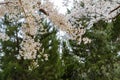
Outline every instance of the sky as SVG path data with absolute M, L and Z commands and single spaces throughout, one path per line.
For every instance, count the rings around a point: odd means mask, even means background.
M 67 8 L 70 9 L 71 9 L 73 2 L 73 0 L 69 0 L 69 4 L 68 5 L 67 7 L 63 5 L 63 1 L 68 1 L 68 0 L 49 0 L 54 3 L 55 7 L 57 8 L 60 13 L 65 14 L 67 12 Z
M 0 2 L 3 2 L 5 0 L 0 0 Z

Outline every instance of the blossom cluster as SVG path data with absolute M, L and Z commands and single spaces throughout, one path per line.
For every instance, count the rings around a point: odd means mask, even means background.
M 83 39 L 84 44 L 86 44 L 91 43 L 91 39 L 90 39 L 86 37 L 84 38 Z
M 20 31 L 22 32 L 22 37 L 23 39 L 20 45 L 19 55 L 25 59 L 35 59 L 37 55 L 37 50 L 39 50 L 41 46 L 41 43 L 35 41 L 34 39 L 36 35 L 39 28 L 39 27 L 43 27 L 37 23 L 36 20 L 36 19 L 39 20 L 41 19 L 37 16 L 39 15 L 35 13 L 35 9 L 33 7 L 37 4 L 38 0 L 4 0 L 1 4 L 0 10 L 2 10 L 1 16 L 2 14 L 2 16 L 7 13 L 7 15 L 8 13 L 11 19 L 14 18 L 15 20 L 19 20 L 18 14 L 19 15 L 20 15 L 25 19 L 24 23 L 23 23 Z M 0 36 L 3 38 L 4 38 L 4 36 Z
M 9 40 L 9 36 L 6 34 L 0 32 L 0 39 L 4 41 L 5 41 Z
M 73 24 L 75 24 L 76 21 L 77 24 L 81 24 L 82 21 L 80 21 L 81 18 L 85 18 L 84 22 L 86 21 L 87 28 L 88 26 L 89 28 L 92 27 L 93 24 L 98 21 L 102 19 L 103 20 L 107 21 L 111 21 L 111 19 L 112 19 L 118 14 L 119 10 L 117 10 L 112 13 L 110 13 L 112 10 L 119 6 L 119 4 L 118 4 L 120 1 L 120 0 L 77 0 L 74 2 L 74 6 L 73 9 L 72 9 L 70 14 L 67 15 L 67 18 L 71 20 L 69 21 Z
M 69 36 L 69 39 L 76 40 L 79 44 L 80 42 L 81 44 L 82 36 L 85 32 L 85 29 L 81 29 L 81 27 L 84 27 L 82 25 L 76 28 L 74 25 L 70 25 L 72 24 L 68 21 L 70 20 L 66 18 L 65 15 L 61 14 L 55 9 L 53 4 L 49 1 L 47 0 L 47 1 L 39 7 L 43 10 L 44 8 L 46 16 L 54 23 L 54 26 L 55 24 L 57 28 L 61 30 L 66 32 Z
M 25 59 L 36 59 L 37 55 L 38 54 L 36 54 L 39 49 L 41 46 L 42 45 L 38 42 L 35 42 L 33 38 L 32 40 L 32 38 L 28 36 L 29 37 L 25 39 L 27 40 L 22 41 L 21 45 L 20 43 L 21 49 L 19 52 L 20 55 Z

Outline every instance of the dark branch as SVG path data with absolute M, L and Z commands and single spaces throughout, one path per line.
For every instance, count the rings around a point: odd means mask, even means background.
M 116 15 L 113 19 L 118 18 L 116 17 L 120 16 L 120 13 Z
M 120 8 L 120 5 L 111 11 L 110 11 L 109 15 L 110 14 Z
M 10 3 L 14 3 L 9 1 L 7 2 L 1 2 L 0 5 L 8 4 L 7 5 Z
M 44 9 L 40 9 L 38 10 L 48 16 L 49 15 Z

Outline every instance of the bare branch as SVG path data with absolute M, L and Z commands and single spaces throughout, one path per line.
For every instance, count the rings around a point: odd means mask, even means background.
M 120 5 L 111 11 L 110 11 L 109 15 L 110 14 L 116 10 L 120 8 Z
M 118 18 L 116 17 L 120 16 L 120 13 L 116 15 L 113 19 Z
M 7 2 L 1 2 L 0 5 L 8 4 L 7 5 L 10 3 L 14 3 L 9 1 Z
M 39 9 L 39 11 L 41 11 L 43 13 L 48 16 L 49 14 L 43 9 Z

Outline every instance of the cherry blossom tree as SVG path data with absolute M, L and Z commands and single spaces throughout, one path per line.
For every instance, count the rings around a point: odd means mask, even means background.
M 40 65 L 38 60 L 44 61 L 48 61 L 49 59 L 49 54 L 44 53 L 48 50 L 43 47 L 44 45 L 43 41 L 39 38 L 42 35 L 46 34 L 49 32 L 45 27 L 44 29 L 45 25 L 42 23 L 45 21 L 51 24 L 48 26 L 52 26 L 51 30 L 52 29 L 54 28 L 58 30 L 64 31 L 68 41 L 74 41 L 75 45 L 76 46 L 71 46 L 72 51 L 74 56 L 74 54 L 78 56 L 77 58 L 71 58 L 77 60 L 79 56 L 78 55 L 79 52 L 83 51 L 83 53 L 90 52 L 87 48 L 86 50 L 87 45 L 94 53 L 94 49 L 91 49 L 91 46 L 96 47 L 93 45 L 96 45 L 100 47 L 98 43 L 96 44 L 95 39 L 98 40 L 102 41 L 101 44 L 105 43 L 104 42 L 104 41 L 95 36 L 99 34 L 96 33 L 92 35 L 94 37 L 88 36 L 85 35 L 90 33 L 87 31 L 91 31 L 92 34 L 98 26 L 102 27 L 101 28 L 105 25 L 101 25 L 94 26 L 102 22 L 100 21 L 104 21 L 101 23 L 109 24 L 114 24 L 114 21 L 116 21 L 116 16 L 118 19 L 119 13 L 119 4 L 120 0 L 73 0 L 73 6 L 71 10 L 68 10 L 68 13 L 64 15 L 64 14 L 59 13 L 59 11 L 54 7 L 53 3 L 49 0 L 4 0 L 0 2 L 0 15 L 1 21 L 5 22 L 7 24 L 2 23 L 1 25 L 0 32 L 0 39 L 2 43 L 3 41 L 3 47 L 0 43 L 0 48 L 2 47 L 3 48 L 6 41 L 7 46 L 9 46 L 9 42 L 11 43 L 10 45 L 15 51 L 16 49 L 18 54 L 14 57 L 18 60 L 24 60 L 29 62 L 30 64 L 26 66 L 30 70 L 34 69 L 39 68 Z M 65 6 L 68 4 L 70 0 L 66 0 L 65 2 L 64 0 Z M 65 66 L 64 61 L 63 63 L 64 59 L 61 61 L 63 64 L 63 66 Z M 106 41 L 105 48 L 107 47 L 107 40 L 104 40 Z M 100 35 L 101 36 L 102 31 L 96 31 L 101 34 Z M 104 33 L 103 38 L 107 39 Z M 76 50 L 79 46 L 79 51 L 76 52 Z M 12 47 L 11 45 L 11 44 L 17 44 Z M 108 34 L 108 32 L 104 32 L 104 29 L 103 32 L 107 34 Z M 79 64 L 80 60 L 79 59 L 77 64 Z M 86 74 L 81 75 L 85 77 Z M 107 50 L 110 51 L 111 47 Z M 3 50 L 0 50 L 4 52 L 6 49 Z M 68 53 L 70 53 L 69 49 L 68 48 Z M 78 46 L 75 50 L 74 48 L 77 46 Z M 100 51 L 96 51 L 97 54 Z M 84 56 L 88 58 L 90 56 Z M 95 29 L 93 28 L 91 28 L 95 26 Z M 47 43 L 52 43 L 48 41 Z M 117 37 L 117 41 L 118 40 L 118 35 Z M 114 57 L 110 57 L 111 59 Z M 16 80 L 16 76 L 14 79 Z M 12 51 L 11 47 L 10 50 Z M 114 30 L 116 30 L 115 27 Z M 112 41 L 115 42 L 117 42 L 116 41 Z M 97 57 L 99 57 L 98 54 Z M 96 78 L 97 77 L 93 78 L 96 79 Z M 117 25 L 116 23 L 115 26 Z M 110 29 L 105 29 L 108 30 Z M 94 59 L 89 59 L 92 60 Z M 43 78 L 46 79 L 48 78 Z

